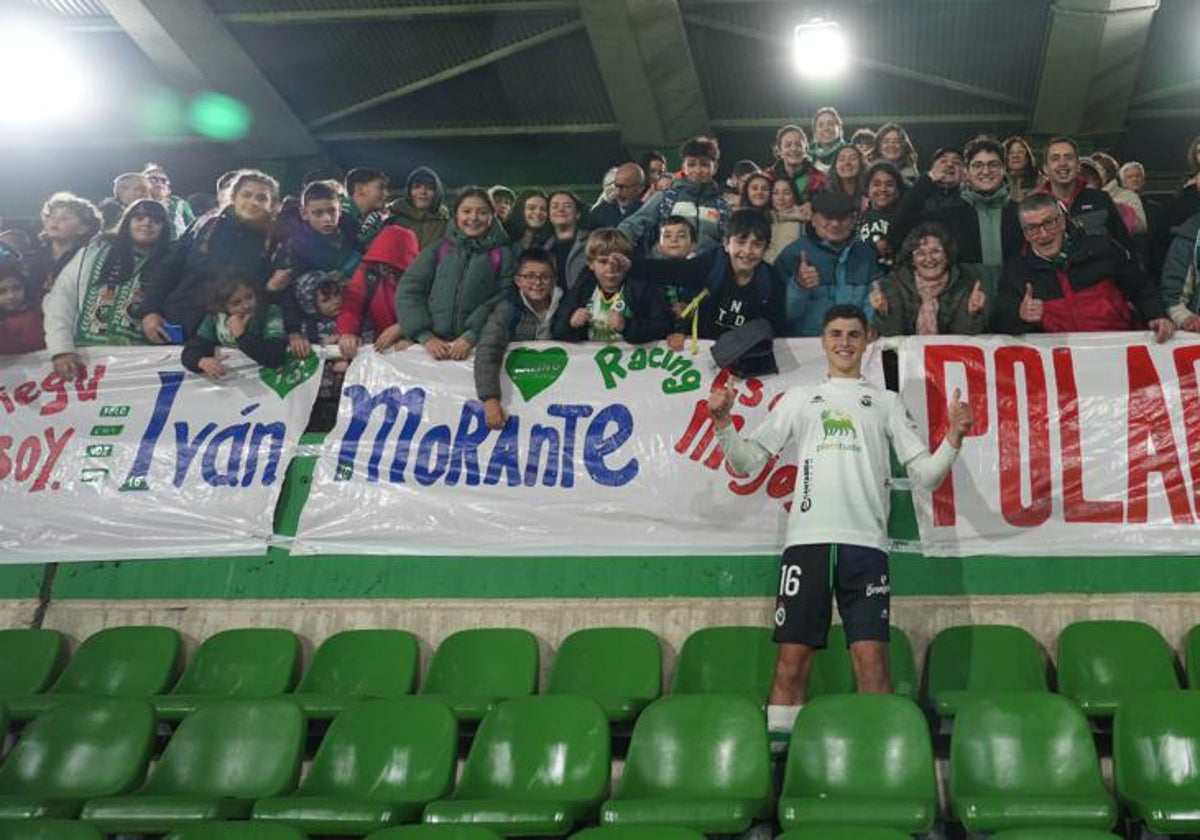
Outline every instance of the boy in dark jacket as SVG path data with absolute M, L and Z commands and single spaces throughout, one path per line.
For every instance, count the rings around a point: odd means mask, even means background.
M 590 233 L 586 244 L 587 268 L 579 282 L 567 292 L 555 315 L 552 330 L 553 338 L 563 341 L 625 341 L 636 345 L 666 338 L 671 322 L 670 310 L 661 287 L 629 275 L 633 245 L 626 235 L 614 228 L 602 228 Z

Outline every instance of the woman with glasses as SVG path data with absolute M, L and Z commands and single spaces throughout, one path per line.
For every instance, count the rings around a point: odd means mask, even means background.
M 150 196 L 166 207 L 169 224 L 169 240 L 176 240 L 196 218 L 193 210 L 186 200 L 172 193 L 170 177 L 160 165 L 153 163 L 147 163 L 142 173 L 150 183 Z
M 980 279 L 970 270 L 958 264 L 955 244 L 943 227 L 935 223 L 923 223 L 909 233 L 901 247 L 894 272 L 871 291 L 868 301 L 876 313 L 875 323 L 882 336 L 948 334 L 973 335 L 984 331 L 987 323 L 987 297 Z

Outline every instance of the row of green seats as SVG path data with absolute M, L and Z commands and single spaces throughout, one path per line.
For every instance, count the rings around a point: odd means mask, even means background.
M 208 705 L 185 718 L 144 782 L 155 726 L 153 711 L 144 700 L 95 699 L 67 701 L 32 722 L 0 769 L 0 819 L 79 818 L 111 833 L 163 833 L 182 823 L 237 819 L 283 824 L 314 834 L 363 836 L 376 829 L 402 823 L 484 826 L 506 835 L 562 835 L 590 821 L 613 826 L 671 825 L 727 835 L 775 815 L 786 830 L 838 823 L 913 833 L 930 830 L 939 814 L 930 732 L 917 704 L 896 695 L 841 695 L 816 698 L 801 711 L 791 737 L 782 792 L 774 808 L 770 799 L 771 771 L 763 711 L 753 700 L 732 695 L 676 695 L 651 702 L 635 725 L 618 790 L 610 797 L 611 759 L 608 721 L 599 706 L 585 697 L 532 696 L 502 702 L 485 716 L 454 786 L 458 724 L 450 710 L 434 699 L 415 697 L 360 702 L 334 718 L 302 782 L 299 773 L 306 724 L 298 707 L 287 699 L 227 700 Z M 1059 695 L 1038 692 L 973 699 L 960 711 L 951 744 L 949 797 L 951 816 L 973 832 L 1050 825 L 1107 831 L 1117 820 L 1117 803 L 1105 788 L 1088 722 L 1076 704 Z M 1200 691 L 1171 691 L 1135 697 L 1118 711 L 1114 733 L 1115 790 L 1128 815 L 1163 834 L 1200 831 Z

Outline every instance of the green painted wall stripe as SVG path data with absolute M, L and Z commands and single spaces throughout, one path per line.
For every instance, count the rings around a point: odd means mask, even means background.
M 0 564 L 0 598 L 9 599 L 34 599 L 38 597 L 42 582 L 45 567 L 41 564 L 16 564 L 10 565 Z

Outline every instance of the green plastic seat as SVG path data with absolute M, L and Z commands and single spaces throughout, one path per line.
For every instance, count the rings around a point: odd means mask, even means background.
M 266 824 L 250 822 L 206 822 L 177 828 L 165 836 L 162 840 L 306 840 L 306 836 L 296 829 L 286 825 Z
M 317 650 L 293 697 L 310 719 L 329 719 L 355 701 L 370 698 L 392 698 L 412 694 L 416 687 L 419 659 L 417 639 L 412 633 L 400 630 L 380 629 L 342 631 L 326 639 Z
M 977 696 L 1018 691 L 1047 691 L 1046 663 L 1042 649 L 1035 638 L 1022 628 L 1006 625 L 969 625 L 948 628 L 937 634 L 930 646 L 927 656 L 927 695 L 938 715 L 954 716 L 964 703 Z
M 602 825 L 674 825 L 711 833 L 738 833 L 746 830 L 755 818 L 767 815 L 771 779 L 766 726 L 762 706 L 743 695 L 675 695 L 655 701 L 642 713 L 634 727 L 619 791 L 601 807 Z
M 741 694 L 758 703 L 764 702 L 769 693 L 774 674 L 776 650 L 771 631 L 766 627 L 725 626 L 700 629 L 686 639 L 676 659 L 671 685 L 671 694 Z
M 33 819 L 31 820 L 0 820 L 0 840 L 104 840 L 103 834 L 97 829 L 89 824 L 75 821 L 52 819 Z
M 368 836 L 366 840 L 502 840 L 501 836 L 492 830 L 480 826 L 468 825 L 438 825 L 421 824 L 389 828 L 374 832 Z
M 1113 750 L 1115 778 L 1118 797 L 1135 820 L 1143 821 L 1154 833 L 1169 835 L 1200 833 L 1200 691 L 1171 691 L 1129 697 L 1120 707 L 1114 721 Z
M 950 799 L 955 813 L 968 830 L 975 832 L 1051 825 L 1109 830 L 1116 820 L 1116 804 L 1105 788 L 1090 727 L 1081 710 L 1068 699 L 1052 693 L 1020 692 L 978 698 L 965 705 L 957 714 L 951 742 L 950 775 Z
M 42 694 L 7 697 L 5 701 L 14 720 L 26 720 L 40 714 L 70 696 L 100 696 L 134 698 L 148 698 L 168 690 L 178 675 L 182 651 L 182 643 L 178 632 L 172 628 L 153 626 L 112 627 L 98 632 L 84 641 L 51 687 Z
M 448 708 L 434 699 L 410 697 L 361 702 L 348 708 L 334 720 L 323 739 L 305 780 L 294 795 L 261 799 L 253 806 L 252 819 L 288 824 L 314 835 L 362 835 L 393 824 L 418 821 L 426 804 L 447 794 L 453 786 L 457 752 L 457 721 Z
M 66 663 L 69 655 L 66 638 L 54 629 L 0 629 L 0 698 L 18 697 L 43 693 L 59 674 Z
M 527 630 L 483 628 L 459 631 L 447 637 L 435 652 L 420 694 L 436 697 L 446 703 L 461 721 L 479 721 L 500 700 L 531 695 L 536 691 L 539 666 L 539 656 L 536 638 Z
M 69 698 L 29 723 L 0 769 L 0 819 L 24 819 L 40 817 L 74 818 L 87 798 L 125 793 L 142 781 L 151 754 L 156 727 L 152 709 L 146 701 L 121 698 Z
M 172 737 L 146 783 L 132 795 L 91 799 L 85 804 L 80 817 L 111 833 L 163 833 L 183 823 L 248 818 L 255 799 L 277 796 L 296 787 L 307 724 L 298 707 L 290 699 L 268 699 L 235 699 L 212 701 L 185 718 Z
M 856 682 L 843 625 L 833 625 L 830 629 L 827 641 L 827 647 L 816 652 L 808 686 L 809 698 L 825 695 L 851 693 L 856 690 Z M 914 656 L 910 639 L 902 629 L 894 626 L 890 628 L 889 659 L 889 670 L 894 694 L 912 698 L 916 696 L 917 684 Z
M 577 631 L 564 639 L 554 660 L 545 694 L 571 694 L 590 697 L 600 705 L 611 722 L 630 722 L 650 703 L 662 694 L 662 654 L 660 641 L 652 631 L 639 628 L 593 628 Z
M 1188 687 L 1195 689 L 1200 689 L 1200 623 L 1192 628 L 1187 634 L 1184 641 L 1184 649 L 1185 665 Z
M 693 829 L 669 826 L 608 826 L 587 829 L 572 835 L 571 840 L 705 840 L 705 835 Z
M 219 632 L 208 638 L 198 649 L 172 692 L 153 699 L 156 712 L 162 720 L 178 720 L 207 703 L 221 698 L 250 698 L 259 699 L 279 696 L 293 689 L 299 674 L 301 647 L 296 634 L 289 630 L 274 628 L 239 628 Z
M 791 736 L 783 788 L 778 807 L 779 822 L 786 830 L 806 826 L 844 824 L 895 829 L 912 834 L 929 830 L 938 812 L 938 798 L 931 741 L 926 719 L 914 701 L 899 695 L 851 695 L 816 697 L 801 709 Z
M 793 829 L 778 836 L 775 840 L 911 840 L 911 835 L 891 829 L 884 828 L 840 825 L 841 826 L 818 826 Z
M 1141 622 L 1110 620 L 1076 622 L 1064 628 L 1058 639 L 1058 692 L 1075 700 L 1089 717 L 1111 717 L 1124 699 L 1137 694 L 1179 688 L 1174 653 L 1160 633 L 1154 628 Z
M 564 835 L 579 821 L 593 820 L 608 789 L 611 761 L 609 723 L 600 707 L 589 698 L 562 695 L 519 698 L 501 703 L 484 717 L 474 738 L 457 791 L 447 798 L 427 805 L 423 821 L 432 824 L 472 824 L 491 828 L 504 835 Z
M 1118 836 L 1107 832 L 1093 829 L 1053 827 L 1035 827 L 1007 830 L 993 834 L 988 840 L 1120 840 Z

